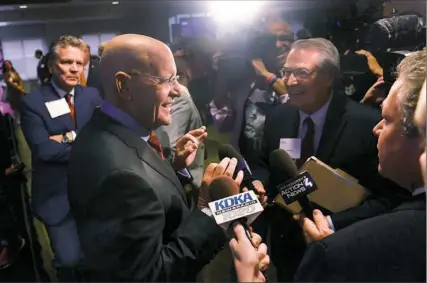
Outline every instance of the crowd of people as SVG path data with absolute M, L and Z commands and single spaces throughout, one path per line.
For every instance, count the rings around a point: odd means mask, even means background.
M 291 26 L 279 18 L 265 23 L 264 34 L 275 39 L 274 53 L 254 52 L 244 65 L 251 70 L 243 75 L 230 78 L 231 71 L 224 68 L 230 58 L 225 50 L 219 50 L 212 56 L 211 69 L 203 72 L 213 77 L 197 78 L 202 67 L 189 61 L 181 48 L 170 48 L 161 41 L 144 35 L 121 34 L 102 45 L 97 56 L 91 56 L 90 48 L 83 40 L 71 35 L 62 36 L 50 46 L 48 55 L 37 50 L 39 86 L 26 94 L 22 80 L 10 61 L 3 63 L 3 75 L 7 85 L 7 97 L 14 114 L 15 126 L 21 128 L 31 153 L 31 212 L 46 227 L 59 280 L 64 282 L 121 281 L 195 281 L 198 274 L 227 244 L 231 250 L 238 282 L 266 282 L 265 272 L 271 263 L 275 266 L 278 281 L 377 281 L 426 281 L 425 152 L 425 110 L 426 50 L 413 50 L 399 63 L 395 80 L 390 90 L 378 87 L 384 83 L 382 68 L 369 51 L 361 49 L 355 53 L 367 58 L 369 69 L 378 80 L 360 102 L 350 98 L 342 87 L 341 58 L 346 51 L 340 51 L 329 39 L 313 37 L 308 31 L 301 32 L 296 39 Z M 268 156 L 277 149 L 298 153 L 293 157 L 299 169 L 312 156 L 351 175 L 365 188 L 368 195 L 359 205 L 334 213 L 317 206 L 312 215 L 293 214 L 274 203 L 282 177 L 272 172 Z M 205 166 L 208 115 L 218 130 L 229 134 L 230 142 L 250 165 L 257 196 L 264 210 L 248 231 L 238 222 L 232 223 L 233 237 L 229 238 L 222 227 L 217 224 L 208 203 L 214 200 L 211 183 L 227 175 L 245 192 L 244 174 L 240 162 L 233 156 Z M 25 242 L 19 234 L 0 222 L 0 268 L 10 267 Z M 200 93 L 200 80 L 208 82 L 211 97 L 207 103 L 194 103 L 192 91 Z M 16 165 L 7 158 L 2 161 L 0 181 L 17 171 Z M 291 142 L 298 139 L 299 147 Z

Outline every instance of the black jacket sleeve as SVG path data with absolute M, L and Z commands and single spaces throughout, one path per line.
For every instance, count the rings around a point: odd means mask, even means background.
M 87 235 L 81 235 L 81 237 L 90 237 L 90 242 L 93 246 L 91 258 L 103 259 L 99 262 L 91 262 L 93 268 L 112 273 L 112 279 L 127 282 L 135 281 L 144 282 L 159 281 L 163 282 L 176 281 L 185 281 L 195 277 L 202 267 L 210 261 L 221 248 L 226 240 L 225 234 L 214 220 L 197 210 L 190 213 L 169 237 L 165 238 L 163 234 L 166 219 L 164 209 L 154 189 L 145 181 L 131 170 L 117 170 L 110 174 L 102 183 L 93 199 L 97 201 L 90 205 L 91 215 L 97 215 L 98 220 L 94 220 L 94 226 Z M 98 222 L 99 227 L 95 227 Z

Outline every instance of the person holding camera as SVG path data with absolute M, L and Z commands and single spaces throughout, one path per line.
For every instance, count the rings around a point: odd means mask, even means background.
M 228 56 L 224 53 L 216 56 L 217 75 L 214 99 L 210 104 L 210 111 L 216 126 L 222 132 L 231 133 L 230 143 L 243 154 L 249 163 L 257 164 L 258 155 L 263 132 L 263 127 L 266 113 L 271 105 L 279 104 L 282 99 L 286 102 L 286 89 L 282 80 L 278 79 L 280 71 L 286 59 L 287 54 L 294 39 L 294 35 L 291 26 L 281 19 L 273 19 L 266 23 L 262 36 L 257 37 L 247 56 L 253 69 L 251 73 L 240 73 L 230 76 L 226 67 L 227 60 L 233 59 L 232 56 Z M 224 64 L 221 69 L 221 60 Z M 237 77 L 232 79 L 229 77 Z

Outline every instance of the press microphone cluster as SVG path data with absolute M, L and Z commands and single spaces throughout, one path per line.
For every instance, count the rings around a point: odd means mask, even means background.
M 306 216 L 313 220 L 313 206 L 307 196 L 309 194 L 316 190 L 317 187 L 313 179 L 307 171 L 298 174 L 298 169 L 292 157 L 285 151 L 281 149 L 277 149 L 271 153 L 269 158 L 270 168 L 270 172 L 279 184 L 277 188 L 285 202 L 288 205 L 296 201 L 299 203 L 302 208 L 305 215 Z
M 226 157 L 231 158 L 236 158 L 238 162 L 237 169 L 236 167 L 236 172 L 243 171 L 244 175 L 242 183 L 248 190 L 253 191 L 256 193 L 258 193 L 256 189 L 253 184 L 254 179 L 252 175 L 252 173 L 246 161 L 240 153 L 231 145 L 225 144 L 226 145 L 221 145 L 218 150 L 219 159 L 221 160 Z

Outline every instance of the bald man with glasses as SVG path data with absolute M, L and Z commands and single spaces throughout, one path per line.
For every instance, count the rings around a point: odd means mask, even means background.
M 173 98 L 180 95 L 173 55 L 166 45 L 152 38 L 140 35 L 125 34 L 114 38 L 106 44 L 101 60 L 101 79 L 106 99 L 75 141 L 70 157 L 68 191 L 71 210 L 76 221 L 81 247 L 85 257 L 82 264 L 83 282 L 147 282 L 194 281 L 198 272 L 211 261 L 227 240 L 223 231 L 216 223 L 207 205 L 211 201 L 207 188 L 213 177 L 224 174 L 232 176 L 237 164 L 235 159 L 225 159 L 218 164 L 210 165 L 205 173 L 196 209 L 190 212 L 182 183 L 185 177 L 191 182 L 191 176 L 186 169 L 194 160 L 198 148 L 207 136 L 205 126 L 191 131 L 176 141 L 176 150 L 173 160 L 169 159 L 168 151 L 162 151 L 168 144 L 167 136 L 156 130 L 171 123 L 170 110 Z

